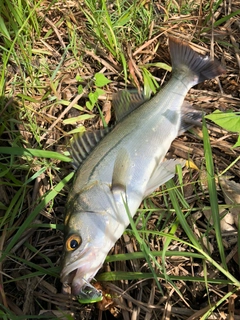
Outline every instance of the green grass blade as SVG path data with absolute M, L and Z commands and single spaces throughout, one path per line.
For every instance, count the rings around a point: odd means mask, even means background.
M 188 223 L 182 211 L 178 202 L 175 190 L 176 187 L 173 181 L 171 180 L 166 183 L 166 187 L 168 188 L 169 194 L 173 207 L 175 210 L 180 223 L 182 227 L 183 228 L 192 244 L 197 248 L 201 249 L 201 246 L 198 240 L 195 236 Z
M 218 247 L 222 263 L 225 270 L 228 270 L 226 261 L 226 257 L 224 248 L 222 240 L 222 237 L 220 225 L 220 217 L 219 212 L 218 199 L 216 187 L 215 178 L 213 159 L 210 141 L 208 133 L 208 130 L 206 126 L 206 121 L 204 117 L 203 118 L 203 133 L 204 151 L 206 163 L 207 179 L 211 209 L 212 216 L 214 225 Z
M 63 155 L 57 152 L 44 150 L 34 149 L 25 148 L 17 147 L 0 147 L 0 154 L 7 154 L 19 156 L 28 156 L 42 158 L 48 158 L 62 161 L 67 162 L 71 162 L 72 160 L 71 158 Z
M 124 261 L 138 259 L 144 258 L 144 253 L 142 252 L 136 252 L 132 253 L 129 253 L 119 254 L 107 256 L 106 260 L 104 261 L 109 262 Z M 172 256 L 189 257 L 193 258 L 202 259 L 205 257 L 201 254 L 190 252 L 170 251 L 165 250 L 165 251 L 164 255 L 167 257 Z M 162 256 L 164 251 L 163 250 L 161 251 L 152 251 L 151 254 L 155 257 L 160 257 Z
M 149 279 L 153 279 L 154 277 L 155 276 L 151 273 L 137 272 L 129 272 L 114 271 L 110 272 L 105 272 L 98 275 L 97 275 L 96 279 L 99 281 L 109 281 L 126 280 L 130 280 Z M 203 277 L 190 276 L 190 275 L 185 276 L 181 275 L 177 276 L 169 275 L 170 282 L 171 281 L 183 281 L 188 282 L 186 281 L 206 283 L 205 282 L 205 278 Z M 208 283 L 215 284 L 222 284 L 227 285 L 233 283 L 229 280 L 221 279 L 222 278 L 216 279 L 212 279 L 208 278 Z M 164 274 L 160 273 L 156 273 L 156 277 L 165 280 L 165 278 Z
M 162 295 L 163 295 L 163 291 L 159 282 L 155 271 L 152 265 L 151 260 L 156 264 L 154 265 L 158 265 L 161 270 L 161 267 L 157 262 L 153 255 L 151 254 L 150 250 L 147 246 L 144 240 L 144 239 L 141 238 L 139 233 L 134 222 L 128 207 L 127 202 L 123 202 L 125 203 L 125 208 L 128 215 L 129 219 L 133 232 L 134 235 L 139 244 L 141 249 L 144 254 L 144 256 L 152 273 L 152 277 L 155 279 L 156 283 L 156 284 Z
M 49 202 L 55 198 L 56 196 L 72 178 L 74 174 L 74 172 L 73 172 L 68 175 L 60 182 L 48 193 L 47 193 L 41 201 L 32 212 L 26 219 L 19 228 L 15 235 L 12 237 L 11 241 L 5 249 L 0 259 L 1 262 L 5 257 L 10 252 L 13 247 L 18 241 L 22 234 L 27 228 L 31 227 L 31 225 L 34 220 L 46 206 Z

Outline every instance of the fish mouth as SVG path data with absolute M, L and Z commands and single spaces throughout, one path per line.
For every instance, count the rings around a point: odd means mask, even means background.
M 62 292 L 70 294 L 77 296 L 81 295 L 86 296 L 92 295 L 91 290 L 94 291 L 93 287 L 90 283 L 98 271 L 101 267 L 105 259 L 105 255 L 99 255 L 99 250 L 90 253 L 86 255 L 69 264 L 64 266 L 61 273 L 61 281 L 63 284 Z
M 91 303 L 95 302 L 100 301 L 103 299 L 101 291 L 96 289 L 93 285 L 84 279 L 82 279 L 85 283 L 83 287 L 78 283 L 74 285 L 70 286 L 69 283 L 63 283 L 62 292 L 65 294 L 71 294 L 75 295 L 79 302 L 82 303 Z M 76 269 L 69 274 L 68 279 L 72 283 L 76 275 L 77 275 L 78 269 Z
M 83 268 L 82 266 L 73 270 L 67 274 L 65 272 L 65 276 L 62 275 L 62 279 L 61 280 L 63 284 L 63 287 L 62 292 L 65 293 L 70 293 L 73 295 L 78 296 L 82 294 L 80 293 L 86 294 L 86 291 L 87 293 L 89 287 L 92 287 L 90 283 L 93 278 L 98 270 L 99 269 L 94 269 L 97 271 L 96 272 L 93 270 L 87 273 L 87 274 L 83 272 Z
M 82 270 L 83 269 L 79 268 L 73 272 L 75 273 L 75 274 L 72 280 L 71 287 L 71 293 L 76 296 L 82 297 L 87 296 L 85 297 L 90 296 L 90 292 L 89 288 L 94 288 L 90 283 L 94 276 L 97 271 L 87 275 L 87 278 L 83 277 L 82 276 Z
M 71 271 L 69 274 L 64 276 L 61 273 L 61 280 L 63 284 L 62 289 L 62 293 L 65 294 L 71 294 L 72 292 L 71 285 L 73 281 L 73 280 L 76 275 L 78 269 L 74 269 L 76 270 Z

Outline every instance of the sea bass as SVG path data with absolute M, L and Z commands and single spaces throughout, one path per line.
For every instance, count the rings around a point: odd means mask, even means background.
M 63 257 L 63 266 L 61 274 L 61 280 L 64 286 L 71 286 L 72 294 L 84 297 L 96 294 L 89 283 L 101 267 L 109 251 L 120 237 L 129 224 L 128 216 L 126 205 L 132 217 L 134 216 L 143 199 L 175 175 L 175 165 L 183 162 L 176 160 L 163 161 L 166 154 L 173 140 L 178 136 L 182 121 L 184 117 L 182 108 L 186 94 L 191 87 L 207 79 L 213 78 L 223 73 L 224 69 L 217 60 L 212 60 L 207 56 L 200 55 L 190 48 L 188 44 L 178 39 L 169 37 L 169 46 L 172 63 L 172 77 L 163 89 L 150 100 L 144 99 L 139 104 L 139 95 L 136 103 L 129 104 L 132 94 L 121 94 L 115 99 L 122 108 L 116 108 L 118 124 L 111 130 L 106 129 L 87 133 L 74 140 L 71 153 L 76 170 L 75 179 L 72 189 L 69 194 L 66 206 L 64 250 Z

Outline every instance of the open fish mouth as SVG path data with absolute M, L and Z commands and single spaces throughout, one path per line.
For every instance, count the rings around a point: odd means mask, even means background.
M 63 277 L 62 278 L 63 285 L 62 288 L 62 293 L 65 294 L 71 294 L 72 292 L 71 285 L 75 276 L 77 272 L 77 269 L 74 270 L 67 275 Z
M 83 278 L 78 279 L 78 269 L 74 269 L 67 277 L 67 282 L 63 282 L 62 292 L 65 294 L 71 294 L 76 296 L 77 300 L 81 303 L 94 303 L 102 300 L 103 299 L 101 291 L 96 289 L 90 282 Z M 76 277 L 77 281 L 73 279 L 75 279 Z
M 89 273 L 86 278 L 84 277 L 83 276 L 82 268 L 79 268 L 74 271 L 75 273 L 74 277 L 72 278 L 71 287 L 71 292 L 73 295 L 80 296 L 89 296 L 88 291 L 90 292 L 92 290 L 88 290 L 88 288 L 90 289 L 91 287 L 94 288 L 90 283 L 95 274 L 90 275 Z
M 63 268 L 61 275 L 61 281 L 63 284 L 62 292 L 74 295 L 78 297 L 80 296 L 80 300 L 94 299 L 99 297 L 99 291 L 95 288 L 90 283 L 95 276 L 97 272 L 101 267 L 104 261 L 105 255 L 103 253 L 103 258 L 98 261 L 97 257 L 97 253 L 99 253 L 99 249 L 95 247 L 92 251 L 85 255 L 82 259 L 78 259 L 74 262 L 67 265 Z
M 88 275 L 88 276 L 83 277 L 83 272 L 82 268 L 76 268 L 69 273 L 62 277 L 63 287 L 62 289 L 63 293 L 70 294 L 77 296 L 81 295 L 82 292 L 84 296 L 86 293 L 87 295 L 88 289 L 89 288 L 94 288 L 90 283 L 91 279 L 92 281 L 93 275 L 92 277 Z

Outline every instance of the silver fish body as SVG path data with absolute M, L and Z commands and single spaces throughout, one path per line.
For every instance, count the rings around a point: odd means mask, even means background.
M 128 213 L 126 211 L 126 203 L 133 217 L 143 199 L 161 185 L 175 175 L 175 165 L 182 162 L 173 160 L 163 161 L 166 154 L 172 142 L 177 136 L 180 128 L 182 118 L 182 107 L 186 94 L 191 87 L 204 80 L 220 75 L 224 70 L 218 62 L 202 56 L 193 51 L 187 44 L 170 37 L 169 44 L 173 67 L 173 74 L 166 86 L 150 100 L 145 102 L 120 120 L 118 124 L 95 145 L 97 139 L 92 132 L 90 139 L 87 135 L 83 138 L 74 142 L 72 152 L 75 162 L 79 167 L 76 173 L 74 184 L 68 198 L 65 222 L 65 242 L 61 280 L 64 285 L 71 285 L 72 293 L 78 295 L 93 278 L 103 263 L 110 249 L 122 234 L 129 223 Z M 84 151 L 92 148 L 86 159 L 82 162 L 78 155 Z

